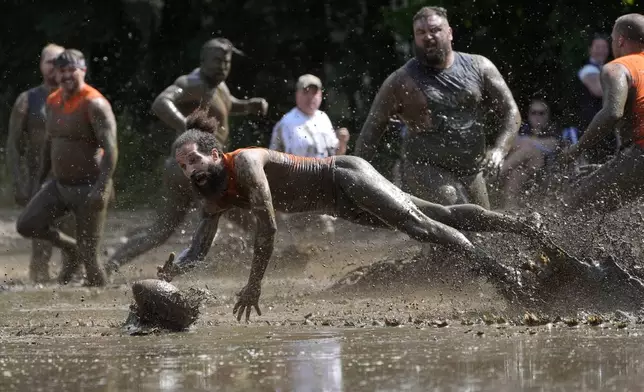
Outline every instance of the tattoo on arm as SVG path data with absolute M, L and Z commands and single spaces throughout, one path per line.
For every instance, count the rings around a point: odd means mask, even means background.
M 25 131 L 28 107 L 28 92 L 23 92 L 18 96 L 10 114 L 8 135 L 6 156 L 8 161 L 11 166 L 11 171 L 13 183 L 16 190 L 23 187 L 26 180 L 21 170 L 20 157 L 21 159 L 21 144 Z
M 104 153 L 100 166 L 100 175 L 97 181 L 97 185 L 105 187 L 112 178 L 117 163 L 118 155 L 116 121 L 112 108 L 108 101 L 103 98 L 99 98 L 91 101 L 89 108 L 90 121 L 92 125 L 100 147 L 103 149 Z
M 222 212 L 216 213 L 208 213 L 202 209 L 201 215 L 201 220 L 192 238 L 190 246 L 183 252 L 175 263 L 182 268 L 192 268 L 205 259 L 212 245 L 218 229 L 218 223 Z
M 397 85 L 400 82 L 396 72 L 384 81 L 373 102 L 362 129 L 356 141 L 354 154 L 367 160 L 371 160 L 375 154 L 377 145 L 387 128 L 388 123 L 391 116 L 399 112 L 399 103 L 396 95 Z
M 269 185 L 261 163 L 248 157 L 238 156 L 237 163 L 238 178 L 243 181 L 243 186 L 248 190 L 251 207 L 253 212 L 257 219 L 257 229 L 254 246 L 254 253 L 248 282 L 248 286 L 260 286 L 266 269 L 273 252 L 275 236 L 277 230 L 275 212 L 272 203 L 272 198 Z
M 624 115 L 625 108 L 628 97 L 630 76 L 625 68 L 619 64 L 607 64 L 602 68 L 601 75 L 601 79 L 603 94 L 603 104 L 602 108 L 594 117 L 578 144 L 577 149 L 582 150 L 588 148 L 604 138 L 609 133 L 614 130 L 616 124 Z
M 482 57 L 482 63 L 485 86 L 486 98 L 489 106 L 494 109 L 496 113 L 500 113 L 500 126 L 495 145 L 495 147 L 501 149 L 507 153 L 511 148 L 521 125 L 521 116 L 511 91 L 495 65 L 488 59 Z

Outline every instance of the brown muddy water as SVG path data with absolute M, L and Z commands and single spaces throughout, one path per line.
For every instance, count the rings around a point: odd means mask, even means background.
M 383 260 L 406 258 L 419 252 L 418 244 L 398 234 L 338 225 L 334 242 L 314 243 L 294 249 L 280 243 L 268 270 L 260 302 L 262 316 L 253 315 L 250 323 L 238 323 L 232 316 L 235 294 L 247 279 L 250 249 L 226 231 L 208 257 L 216 265 L 172 281 L 178 288 L 197 287 L 211 293 L 199 319 L 188 332 L 168 333 L 157 331 L 141 336 L 131 336 L 121 328 L 132 302 L 131 287 L 133 280 L 152 277 L 171 251 L 180 251 L 188 242 L 194 226 L 194 217 L 165 245 L 123 268 L 113 284 L 103 289 L 26 284 L 29 244 L 14 232 L 16 212 L 0 211 L 0 226 L 5 254 L 0 257 L 0 334 L 0 391 L 519 391 L 611 391 L 644 390 L 644 319 L 635 312 L 614 309 L 598 318 L 575 304 L 574 292 L 566 291 L 560 302 L 570 305 L 531 315 L 532 309 L 511 307 L 484 279 L 469 275 L 447 278 L 445 263 L 424 272 L 414 269 L 412 278 L 404 273 L 406 263 L 393 266 L 398 273 L 335 291 L 328 288 L 352 270 Z M 118 246 L 126 229 L 146 223 L 150 213 L 112 214 L 106 232 L 105 250 Z
M 623 391 L 644 389 L 643 342 L 642 330 L 634 329 L 624 330 L 548 328 L 481 328 L 451 327 L 439 329 L 389 328 L 292 330 L 266 327 L 224 327 L 179 334 L 137 337 L 117 336 L 95 338 L 64 336 L 53 338 L 19 338 L 3 339 L 0 351 L 0 391 L 343 391 Z

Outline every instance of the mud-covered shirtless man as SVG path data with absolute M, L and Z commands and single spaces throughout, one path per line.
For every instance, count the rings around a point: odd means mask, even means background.
M 116 122 L 110 103 L 97 90 L 85 83 L 86 65 L 83 54 L 79 50 L 67 49 L 54 60 L 59 75 L 60 87 L 47 98 L 46 137 L 38 179 L 40 184 L 44 183 L 38 192 L 29 202 L 17 221 L 17 230 L 22 236 L 50 241 L 53 245 L 69 252 L 73 260 L 60 271 L 59 284 L 67 284 L 78 264 L 82 262 L 86 270 L 88 286 L 104 286 L 105 278 L 98 263 L 98 249 L 102 237 L 108 202 L 113 192 L 112 177 L 117 161 L 117 145 Z M 72 211 L 76 219 L 76 240 L 52 226 L 54 220 Z M 52 178 L 45 182 L 51 170 Z
M 228 119 L 229 115 L 267 114 L 268 102 L 262 98 L 252 98 L 248 100 L 237 99 L 231 94 L 225 82 L 230 72 L 233 52 L 240 53 L 228 39 L 216 38 L 205 43 L 201 50 L 201 66 L 190 74 L 181 76 L 158 96 L 151 107 L 154 113 L 166 124 L 174 129 L 179 134 L 186 130 L 186 116 L 201 105 L 208 107 L 208 115 L 217 119 L 219 126 L 215 133 L 218 142 L 225 148 L 229 138 L 229 126 Z M 140 255 L 164 243 L 172 234 L 184 219 L 196 198 L 189 181 L 184 177 L 172 156 L 166 160 L 164 170 L 164 186 L 166 194 L 161 200 L 155 219 L 151 226 L 142 228 L 127 234 L 128 242 L 117 250 L 106 265 L 106 273 L 111 273 Z
M 11 173 L 13 181 L 15 202 L 23 208 L 40 187 L 38 179 L 40 159 L 45 141 L 45 106 L 47 97 L 58 87 L 53 60 L 64 51 L 63 47 L 53 44 L 49 44 L 41 51 L 40 70 L 44 80 L 42 84 L 21 93 L 16 100 L 11 112 L 7 144 L 7 161 L 11 167 Z M 35 238 L 32 242 L 32 254 L 29 269 L 29 277 L 35 283 L 44 283 L 49 281 L 49 262 L 52 256 L 52 244 Z M 74 231 L 72 215 L 68 215 L 55 223 L 58 227 L 65 232 L 72 235 Z M 69 263 L 69 257 L 67 252 L 62 252 L 62 264 Z
M 626 147 L 616 156 L 591 174 L 582 178 L 572 186 L 567 195 L 568 212 L 576 214 L 580 211 L 605 213 L 614 211 L 644 195 L 644 14 L 627 14 L 617 19 L 611 34 L 612 48 L 615 59 L 604 66 L 600 75 L 603 93 L 603 107 L 595 116 L 578 144 L 571 147 L 562 155 L 561 160 L 565 162 L 572 162 L 584 152 L 608 136 L 621 122 L 623 126 L 621 137 Z
M 415 57 L 393 73 L 385 80 L 376 96 L 356 144 L 355 154 L 370 161 L 390 118 L 396 114 L 408 126 L 403 142 L 402 187 L 404 191 L 444 205 L 471 203 L 490 208 L 485 174 L 496 175 L 520 127 L 520 114 L 511 92 L 494 64 L 483 56 L 452 51 L 452 34 L 445 9 L 437 7 L 423 7 L 413 18 Z M 497 133 L 489 135 L 484 124 L 489 113 L 496 115 L 500 125 Z M 488 136 L 496 137 L 496 144 L 489 150 L 486 143 Z
M 256 218 L 257 224 L 253 259 L 248 283 L 240 292 L 234 311 L 240 320 L 245 310 L 247 320 L 253 307 L 260 314 L 258 304 L 262 279 L 273 251 L 276 229 L 275 210 L 287 213 L 308 212 L 332 215 L 358 224 L 400 230 L 418 241 L 442 244 L 470 256 L 472 261 L 479 262 L 478 267 L 499 282 L 512 281 L 505 268 L 489 260 L 458 230 L 513 232 L 539 239 L 541 235 L 534 221 L 495 213 L 476 205 L 468 204 L 447 207 L 425 201 L 403 192 L 377 172 L 371 165 L 361 158 L 353 156 L 335 156 L 327 158 L 304 158 L 261 148 L 240 149 L 230 153 L 222 153 L 215 132 L 219 125 L 203 111 L 198 111 L 189 117 L 187 125 L 189 130 L 178 137 L 173 146 L 177 163 L 194 188 L 204 200 L 203 215 L 189 247 L 180 253 L 176 261 L 173 256 L 158 271 L 159 278 L 168 281 L 194 267 L 204 260 L 212 244 L 221 214 L 233 207 L 252 211 Z

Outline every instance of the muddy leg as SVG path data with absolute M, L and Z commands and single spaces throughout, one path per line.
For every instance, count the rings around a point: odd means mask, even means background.
M 427 216 L 432 219 L 460 230 L 480 232 L 505 232 L 526 235 L 532 238 L 539 237 L 538 226 L 539 224 L 537 216 L 533 216 L 531 223 L 527 220 L 495 212 L 473 204 L 467 204 L 448 206 L 444 206 L 426 201 L 410 195 L 412 202 Z
M 365 162 L 357 161 L 351 161 L 349 167 L 339 168 L 336 172 L 336 182 L 339 189 L 338 206 L 337 213 L 339 217 L 358 223 L 367 224 L 371 222 L 374 226 L 381 227 L 385 225 L 403 232 L 415 239 L 422 242 L 440 244 L 465 255 L 475 263 L 474 267 L 493 277 L 496 282 L 513 282 L 515 277 L 513 271 L 495 261 L 478 249 L 460 232 L 454 228 L 433 220 L 423 214 L 407 195 L 377 172 L 373 167 Z
M 29 202 L 17 220 L 16 228 L 19 234 L 24 237 L 43 240 L 51 242 L 53 246 L 75 253 L 77 248 L 75 239 L 65 234 L 53 226 L 55 220 L 61 217 L 67 212 L 67 208 L 63 199 L 57 187 L 56 182 L 52 180 L 46 183 L 42 188 Z
M 128 242 L 119 248 L 106 264 L 106 271 L 108 275 L 117 270 L 121 266 L 127 264 L 137 257 L 166 242 L 184 220 L 191 206 L 193 199 L 192 189 L 188 180 L 181 172 L 173 158 L 166 161 L 165 180 L 165 194 L 156 210 L 156 217 L 151 226 L 139 229 L 138 232 L 132 233 L 132 237 L 128 238 Z
M 42 240 L 34 239 L 32 242 L 32 256 L 29 267 L 29 272 L 30 280 L 35 283 L 44 283 L 48 282 L 50 278 L 49 271 L 49 263 L 53 252 L 53 247 L 51 243 Z
M 61 261 L 62 269 L 71 270 L 76 266 L 74 273 L 73 271 L 74 280 L 80 280 L 82 277 L 82 271 L 81 266 L 78 262 L 74 254 L 64 249 L 61 249 Z M 76 219 L 74 214 L 69 213 L 56 221 L 55 226 L 64 233 L 71 237 L 76 238 Z
M 87 286 L 105 286 L 106 280 L 102 270 L 99 266 L 99 247 L 102 239 L 104 226 L 107 213 L 107 206 L 98 210 L 88 208 L 85 204 L 76 209 L 76 228 L 78 248 L 78 260 L 84 264 L 87 276 Z M 67 268 L 63 268 L 59 277 L 59 282 L 62 284 L 68 283 L 77 267 L 70 263 Z

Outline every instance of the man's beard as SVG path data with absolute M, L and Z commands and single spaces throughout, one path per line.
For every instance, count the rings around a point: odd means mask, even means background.
M 193 188 L 203 197 L 207 199 L 214 198 L 222 196 L 227 186 L 227 172 L 223 166 L 214 165 L 210 165 L 205 172 L 193 173 L 190 179 Z M 198 179 L 202 179 L 204 176 L 206 180 L 205 183 L 201 185 L 198 184 Z
M 226 77 L 225 75 L 207 75 L 205 72 L 201 71 L 200 74 L 201 77 L 209 86 L 214 87 L 225 81 Z
M 432 53 L 427 53 L 425 47 L 414 44 L 414 54 L 417 60 L 422 64 L 431 67 L 439 67 L 444 64 L 451 49 L 449 43 L 445 45 L 441 45 L 438 41 L 435 48 Z

